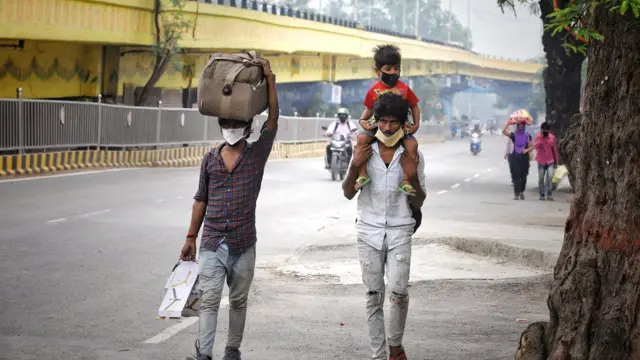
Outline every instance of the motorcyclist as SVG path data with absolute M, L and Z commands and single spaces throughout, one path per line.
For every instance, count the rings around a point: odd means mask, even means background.
M 482 136 L 482 132 L 479 123 L 475 123 L 472 131 L 470 132 L 473 134 L 477 134 L 479 138 L 480 137 Z
M 349 113 L 348 109 L 344 108 L 340 108 L 337 113 L 337 118 L 336 122 L 328 127 L 326 133 L 326 137 L 331 137 L 334 133 L 338 133 L 344 135 L 348 140 L 352 135 L 352 130 L 358 129 L 353 122 L 349 120 Z M 332 154 L 329 143 L 326 148 L 325 166 L 326 170 L 330 168 L 329 159 L 331 159 Z M 352 147 L 348 146 L 346 150 L 350 161 L 352 154 Z

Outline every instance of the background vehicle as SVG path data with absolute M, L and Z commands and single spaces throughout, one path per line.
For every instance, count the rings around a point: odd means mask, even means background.
M 473 154 L 475 157 L 481 150 L 481 141 L 479 136 L 477 133 L 473 133 L 470 142 L 470 150 Z
M 339 133 L 334 133 L 330 138 L 331 159 L 327 159 L 332 180 L 335 181 L 339 179 L 343 180 L 347 172 L 350 160 L 350 155 L 351 151 L 347 151 L 347 149 L 352 149 L 352 145 L 351 138 Z M 322 129 L 326 131 L 329 128 L 326 126 L 322 126 Z M 356 131 L 356 129 L 352 129 L 352 133 Z

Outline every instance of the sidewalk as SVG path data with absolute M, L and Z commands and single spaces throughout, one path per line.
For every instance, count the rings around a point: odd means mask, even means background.
M 492 281 L 480 280 L 428 281 L 412 283 L 410 289 L 411 300 L 404 342 L 409 360 L 512 360 L 517 348 L 520 334 L 530 322 L 548 319 L 546 305 L 547 287 L 550 275 L 529 278 Z M 242 351 L 243 360 L 257 360 L 280 359 L 284 360 L 369 359 L 369 354 L 366 330 L 364 288 L 361 284 L 345 286 L 325 283 L 321 280 L 299 279 L 279 276 L 266 269 L 258 269 L 250 297 L 247 325 Z M 193 344 L 197 335 L 197 323 L 157 346 L 134 344 L 119 346 L 118 350 L 97 350 L 99 360 L 178 360 L 193 352 Z M 228 311 L 225 307 L 220 311 L 214 359 L 221 359 L 227 333 Z M 385 299 L 385 308 L 388 315 L 388 299 Z M 520 318 L 528 320 L 528 323 L 518 322 Z

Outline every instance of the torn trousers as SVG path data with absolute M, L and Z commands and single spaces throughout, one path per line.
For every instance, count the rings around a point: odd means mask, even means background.
M 390 249 L 384 244 L 382 250 L 378 250 L 359 239 L 358 244 L 359 260 L 361 265 L 363 282 L 366 288 L 366 311 L 369 340 L 372 353 L 372 359 L 387 359 L 387 346 L 400 346 L 402 342 L 407 316 L 409 301 L 408 288 L 410 273 L 411 249 L 411 243 L 402 244 Z M 385 330 L 385 324 L 383 308 L 385 297 L 385 272 L 387 278 L 390 306 L 388 339 Z

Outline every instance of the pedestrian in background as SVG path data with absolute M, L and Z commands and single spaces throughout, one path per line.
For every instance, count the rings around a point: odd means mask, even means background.
M 508 137 L 513 142 L 513 149 L 508 156 L 512 178 L 514 185 L 514 200 L 525 200 L 524 192 L 526 187 L 526 183 L 529 172 L 530 162 L 529 152 L 533 150 L 533 143 L 531 135 L 526 130 L 526 124 L 523 122 L 516 124 L 516 131 L 510 131 L 510 124 L 508 121 L 502 130 L 502 134 Z
M 509 167 L 511 179 L 511 186 L 515 186 L 514 185 L 513 177 L 511 176 L 512 172 L 512 169 L 511 162 L 508 161 L 508 158 L 509 154 L 513 152 L 513 143 L 511 139 L 507 139 L 506 142 L 506 147 L 504 156 L 504 160 L 507 160 L 507 163 Z
M 538 164 L 538 176 L 539 192 L 540 196 L 539 200 L 544 201 L 546 195 L 546 200 L 553 200 L 552 193 L 552 181 L 553 173 L 557 167 L 558 159 L 558 155 L 557 146 L 554 135 L 550 133 L 550 124 L 544 121 L 541 125 L 541 131 L 536 134 L 534 145 L 536 152 L 536 161 Z

